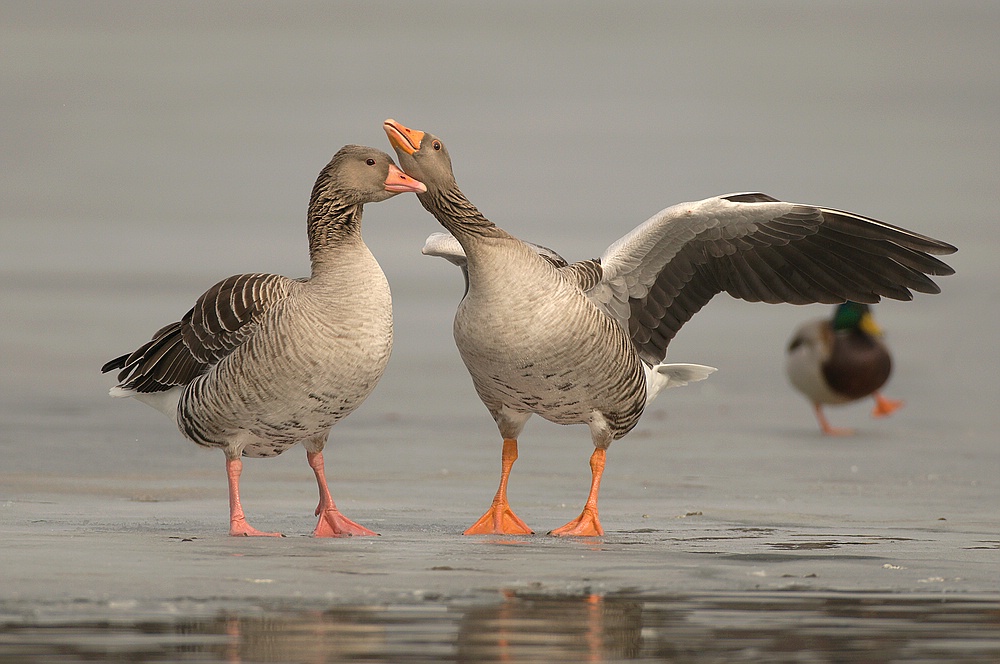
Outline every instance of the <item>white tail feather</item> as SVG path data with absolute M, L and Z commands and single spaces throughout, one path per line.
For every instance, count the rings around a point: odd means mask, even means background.
M 647 404 L 651 401 L 665 388 L 678 387 L 706 379 L 711 374 L 715 372 L 716 368 L 703 365 L 691 364 L 670 364 L 662 363 L 652 367 L 644 364 L 647 387 Z
M 116 398 L 133 398 L 163 413 L 172 420 L 176 420 L 178 402 L 183 386 L 176 386 L 164 391 L 158 392 L 141 393 L 115 386 L 109 390 L 109 396 Z

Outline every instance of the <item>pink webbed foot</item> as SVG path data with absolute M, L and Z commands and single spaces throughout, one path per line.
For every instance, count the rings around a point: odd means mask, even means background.
M 285 537 L 281 532 L 264 532 L 250 526 L 243 515 L 239 515 L 232 518 L 229 533 L 230 536 L 239 537 Z
M 229 490 L 230 516 L 230 526 L 229 535 L 239 537 L 283 537 L 283 533 L 259 531 L 248 524 L 241 504 L 239 492 L 239 481 L 242 470 L 242 460 L 238 458 L 227 458 L 227 471 Z
M 339 537 L 362 536 L 377 536 L 377 533 L 362 526 L 343 515 L 335 506 L 321 511 L 320 518 L 313 533 L 313 537 Z
M 325 474 L 324 460 L 321 452 L 307 452 L 307 459 L 310 466 L 314 471 L 320 495 L 320 499 L 314 514 L 320 517 L 316 527 L 313 532 L 313 537 L 377 536 L 378 534 L 349 519 L 338 510 L 330 494 Z

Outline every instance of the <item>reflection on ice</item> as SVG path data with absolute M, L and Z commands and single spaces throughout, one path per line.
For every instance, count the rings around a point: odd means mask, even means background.
M 1000 602 L 996 598 L 830 593 L 759 593 L 652 596 L 625 593 L 565 595 L 504 591 L 499 597 L 384 605 L 299 608 L 277 604 L 238 607 L 192 603 L 152 609 L 131 606 L 124 616 L 120 607 L 76 603 L 59 606 L 0 605 L 0 662 L 151 661 L 246 662 L 488 662 L 726 661 L 750 659 L 772 661 L 890 661 L 917 660 L 994 661 L 1000 658 Z M 177 617 L 178 610 L 194 617 Z

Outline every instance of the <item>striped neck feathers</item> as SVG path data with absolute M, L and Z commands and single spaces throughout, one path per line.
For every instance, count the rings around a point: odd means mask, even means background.
M 330 252 L 350 239 L 359 239 L 361 235 L 361 223 L 363 211 L 363 204 L 355 203 L 347 203 L 335 198 L 327 198 L 314 203 L 310 208 L 310 216 L 308 222 L 308 235 L 310 256 L 314 271 L 318 265 L 328 262 Z
M 461 236 L 506 237 L 508 234 L 486 218 L 466 197 L 457 186 L 457 184 L 445 189 L 436 189 L 417 195 L 424 208 L 429 212 L 449 231 L 457 237 Z

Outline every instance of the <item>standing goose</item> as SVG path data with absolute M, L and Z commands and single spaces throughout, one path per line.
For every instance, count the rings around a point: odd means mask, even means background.
M 241 274 L 224 279 L 205 292 L 183 318 L 160 329 L 145 346 L 108 362 L 102 371 L 119 370 L 119 385 L 110 390 L 113 397 L 131 397 L 155 407 L 173 419 L 184 436 L 202 446 L 222 448 L 226 455 L 230 508 L 230 536 L 282 536 L 256 530 L 247 523 L 238 492 L 243 457 L 273 457 L 301 441 L 319 486 L 317 537 L 376 534 L 339 513 L 326 483 L 322 451 L 332 426 L 364 402 L 384 372 L 392 347 L 392 315 L 390 289 L 382 270 L 361 237 L 361 222 L 364 203 L 383 201 L 401 192 L 423 192 L 427 188 L 398 169 L 387 153 L 369 147 L 349 145 L 338 151 L 320 174 L 313 188 L 308 215 L 308 238 L 312 270 L 309 278 L 293 279 L 271 274 Z
M 823 319 L 807 322 L 798 328 L 789 343 L 786 360 L 786 371 L 792 385 L 810 399 L 822 432 L 827 435 L 850 435 L 853 431 L 845 428 L 831 427 L 822 410 L 823 405 L 843 404 L 872 396 L 876 404 L 872 412 L 875 417 L 887 416 L 902 406 L 902 402 L 886 398 L 878 391 L 887 381 L 891 372 L 891 355 L 881 339 L 883 333 L 872 317 L 869 305 L 848 301 L 836 308 L 831 319 Z
M 655 365 L 644 363 L 644 369 L 646 376 L 646 402 L 651 401 L 663 388 L 684 386 L 691 382 L 703 380 L 716 371 L 716 368 L 695 364 L 675 364 L 659 363 Z M 468 293 L 469 279 L 467 261 L 463 248 L 456 238 L 449 233 L 440 232 L 429 235 L 421 252 L 425 255 L 440 257 L 456 265 L 462 270 L 465 281 L 465 292 Z M 557 268 L 565 267 L 569 264 L 561 255 L 546 247 L 524 241 L 525 244 Z
M 532 413 L 559 424 L 587 423 L 595 448 L 591 457 L 592 485 L 581 515 L 551 535 L 603 535 L 598 513 L 598 493 L 608 445 L 635 427 L 647 400 L 649 367 L 663 361 L 668 344 L 683 324 L 720 291 L 748 301 L 804 303 L 845 301 L 875 302 L 884 296 L 908 301 L 913 291 L 935 293 L 940 289 L 927 275 L 949 275 L 954 270 L 929 254 L 951 254 L 953 245 L 847 212 L 779 201 L 761 193 L 735 194 L 672 206 L 660 212 L 611 245 L 599 260 L 583 261 L 559 268 L 485 218 L 457 187 L 447 149 L 439 138 L 388 119 L 383 126 L 404 170 L 428 187 L 417 199 L 460 242 L 467 260 L 469 289 L 456 311 L 454 337 L 478 394 L 494 418 L 504 440 L 500 486 L 490 509 L 466 534 L 532 532 L 509 508 L 506 493 L 509 472 L 517 456 L 517 437 Z

